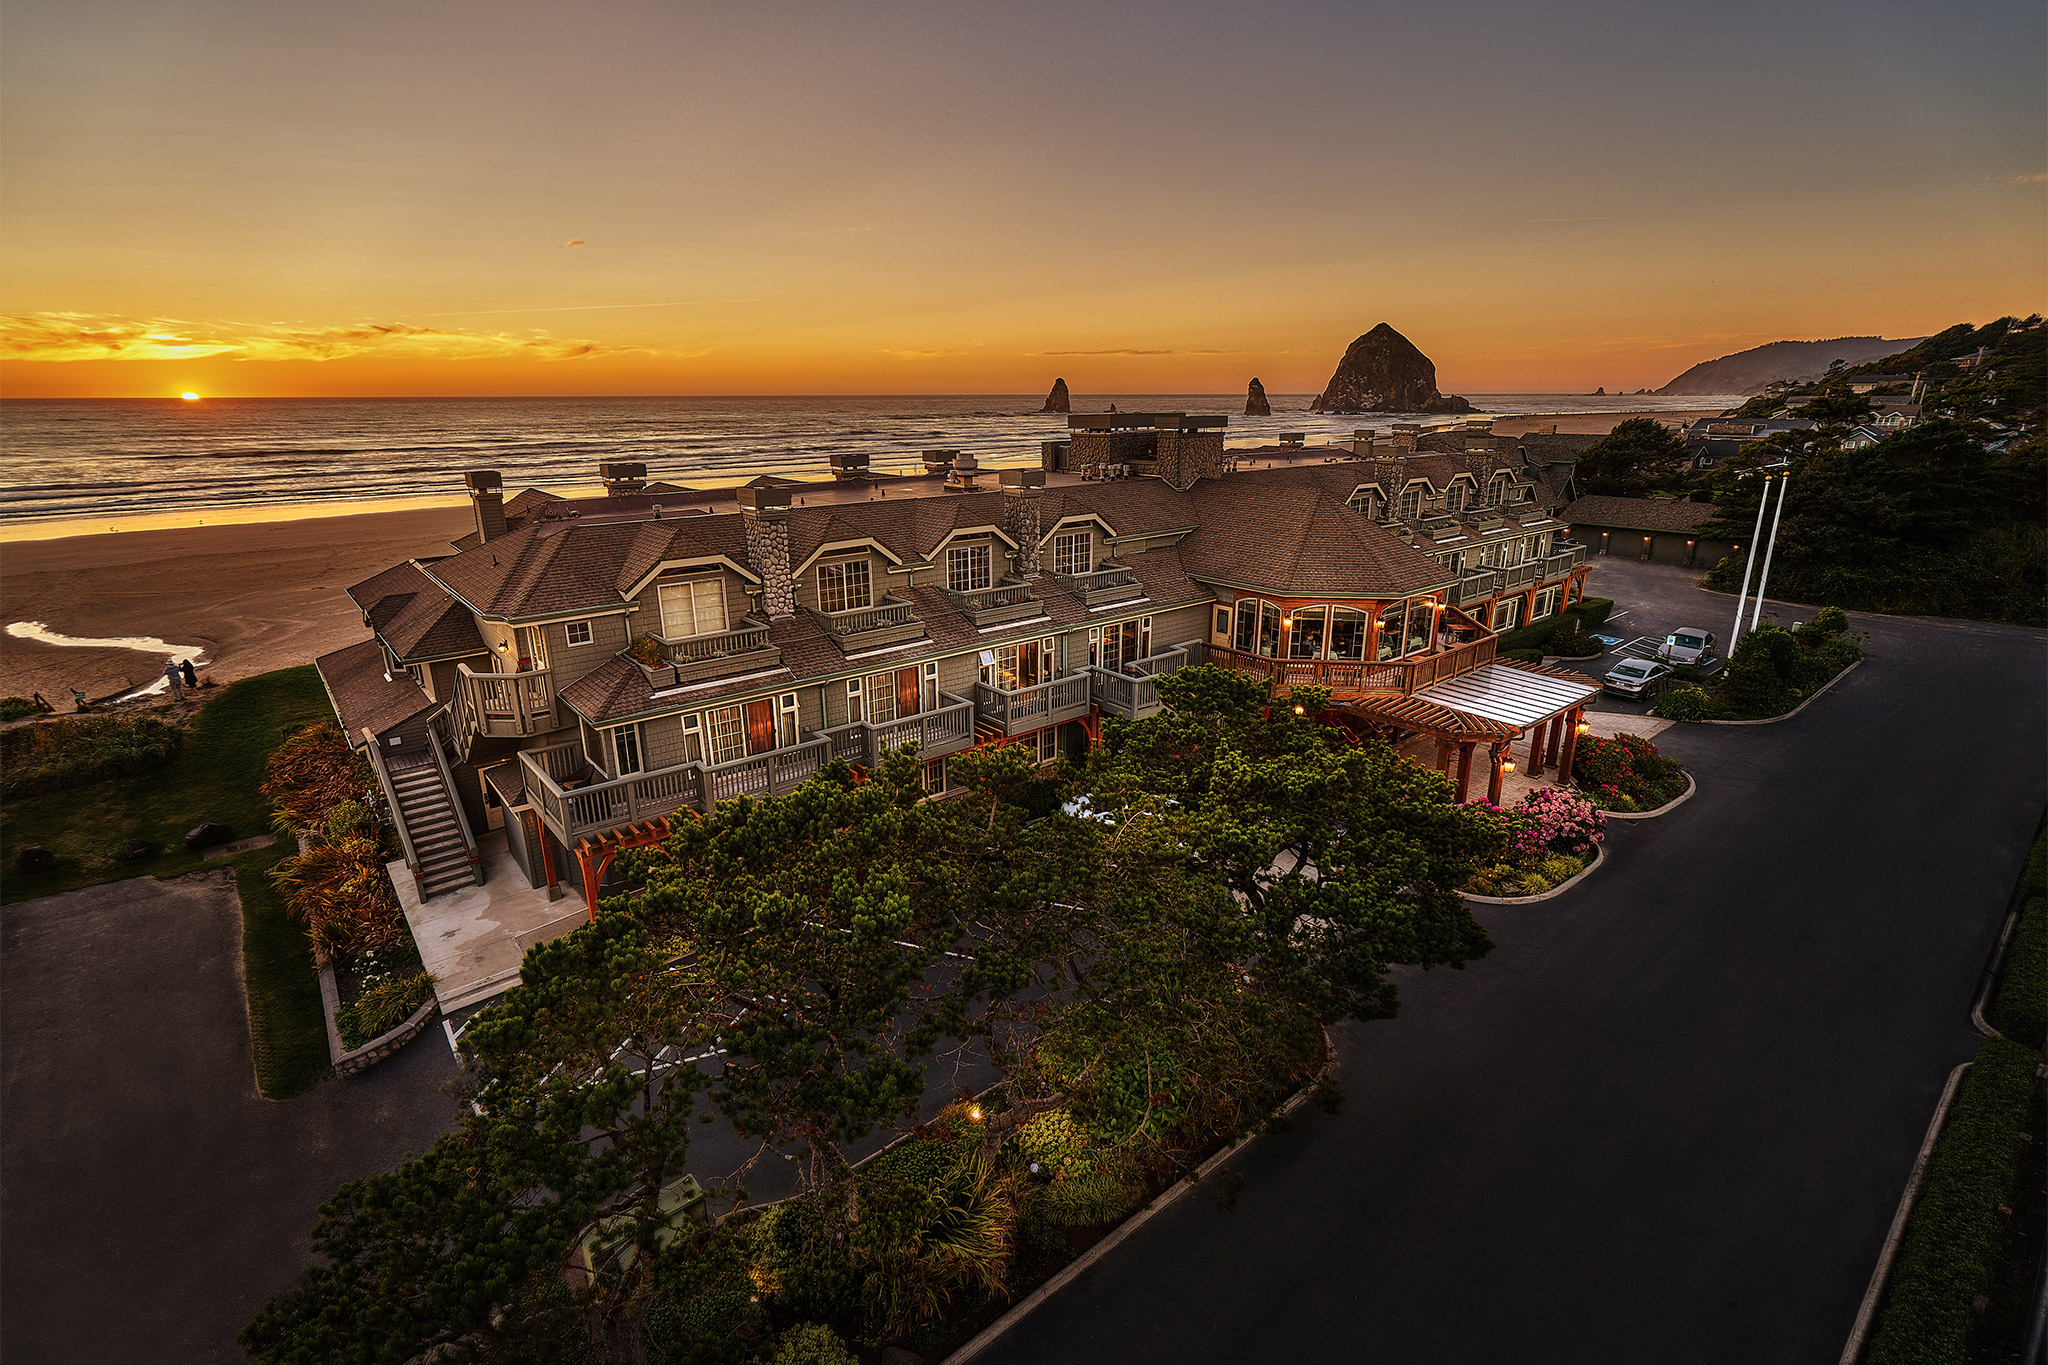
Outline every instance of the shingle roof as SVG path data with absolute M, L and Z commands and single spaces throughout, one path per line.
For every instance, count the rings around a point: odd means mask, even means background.
M 347 589 L 371 626 L 400 659 L 409 662 L 485 651 L 473 613 L 413 563 L 408 561 Z
M 383 647 L 373 638 L 318 657 L 314 662 L 338 714 L 342 727 L 352 743 L 360 742 L 364 729 L 378 735 L 438 706 L 404 671 L 394 671 L 387 682 Z
M 1717 509 L 1713 504 L 1656 499 L 1601 496 L 1580 497 L 1563 510 L 1560 518 L 1574 525 L 1604 526 L 1644 531 L 1681 533 L 1692 531 L 1717 517 Z

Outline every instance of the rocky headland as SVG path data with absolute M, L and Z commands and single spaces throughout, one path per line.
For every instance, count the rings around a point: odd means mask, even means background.
M 1465 398 L 1438 391 L 1434 363 L 1401 334 L 1383 321 L 1349 345 L 1325 391 L 1311 404 L 1311 411 L 1319 413 L 1411 412 L 1430 413 L 1465 413 L 1474 410 Z
M 1244 415 L 1249 416 L 1271 416 L 1271 406 L 1261 382 L 1257 377 L 1253 377 L 1249 383 Z

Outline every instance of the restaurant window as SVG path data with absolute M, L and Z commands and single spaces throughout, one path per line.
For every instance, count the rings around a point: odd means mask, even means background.
M 1363 659 L 1366 645 L 1369 617 L 1362 610 L 1336 605 L 1331 610 L 1329 657 L 1334 660 L 1358 661 Z
M 1496 604 L 1493 612 L 1492 627 L 1495 631 L 1510 629 L 1518 625 L 1522 599 L 1518 596 L 1501 600 Z
M 1240 653 L 1251 654 L 1256 652 L 1258 626 L 1259 602 L 1255 599 L 1241 599 L 1236 604 L 1236 628 L 1232 646 Z
M 1388 605 L 1381 613 L 1376 655 L 1376 661 L 1385 661 L 1398 657 L 1402 650 L 1406 619 L 1409 605 L 1406 601 Z
M 987 544 L 955 546 L 947 551 L 947 586 L 950 591 L 964 593 L 987 589 L 991 582 L 991 551 Z
M 689 582 L 662 584 L 658 592 L 658 602 L 664 639 L 680 639 L 723 632 L 726 628 L 724 593 L 721 579 L 709 578 Z
M 869 608 L 873 602 L 869 562 L 864 558 L 821 565 L 818 571 L 818 588 L 821 610 L 829 614 Z
M 1092 572 L 1092 536 L 1086 532 L 1056 535 L 1054 542 L 1054 573 L 1075 576 Z
M 1413 654 L 1425 651 L 1430 647 L 1432 629 L 1436 614 L 1429 601 L 1417 601 L 1412 603 L 1408 615 L 1405 654 Z
M 642 771 L 642 758 L 639 732 L 637 725 L 627 725 L 613 728 L 608 731 L 612 754 L 612 776 L 619 777 Z
M 1318 659 L 1322 657 L 1326 639 L 1328 608 L 1324 606 L 1299 608 L 1289 618 L 1288 641 L 1288 657 L 1292 659 Z
M 564 623 L 564 642 L 569 646 L 586 646 L 593 642 L 593 624 L 587 620 Z

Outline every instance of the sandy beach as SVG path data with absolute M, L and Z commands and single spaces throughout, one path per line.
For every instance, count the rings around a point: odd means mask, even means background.
M 116 531 L 0 542 L 0 604 L 7 624 L 36 622 L 57 635 L 85 639 L 144 637 L 204 651 L 206 674 L 219 683 L 303 662 L 364 637 L 360 615 L 345 594 L 346 587 L 408 557 L 447 553 L 449 540 L 471 528 L 468 506 L 439 505 L 345 515 L 323 515 L 332 508 L 276 508 L 270 521 Z M 0 695 L 40 693 L 63 711 L 74 686 L 96 699 L 157 678 L 164 658 L 158 649 L 59 645 L 0 635 Z M 1501 420 L 1494 429 L 1504 435 L 1553 426 L 1561 433 L 1602 433 L 1621 418 L 1610 413 Z M 1654 414 L 1667 423 L 1718 413 L 1717 409 Z

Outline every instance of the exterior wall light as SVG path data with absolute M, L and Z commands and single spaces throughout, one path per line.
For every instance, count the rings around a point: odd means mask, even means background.
M 1575 725 L 1575 733 L 1583 735 L 1590 731 L 1590 723 L 1582 720 Z
M 1515 764 L 1512 760 L 1504 759 L 1501 764 L 1501 770 L 1504 774 L 1513 772 L 1515 768 Z
M 1301 715 L 1305 714 L 1305 706 L 1297 704 L 1293 708 L 1294 714 Z

